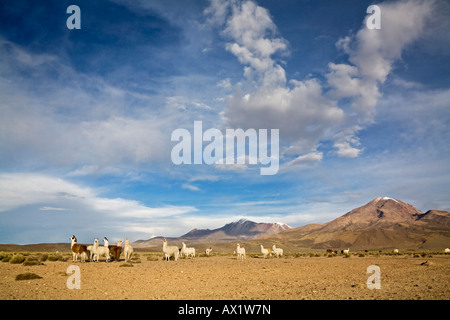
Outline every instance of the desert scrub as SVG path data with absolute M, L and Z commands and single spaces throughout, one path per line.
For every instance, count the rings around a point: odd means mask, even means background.
M 134 267 L 132 263 L 123 263 L 125 264 L 122 264 L 118 267 Z
M 159 259 L 159 257 L 155 255 L 148 255 L 146 259 L 148 260 L 146 261 L 158 261 Z
M 25 257 L 21 254 L 16 254 L 8 261 L 12 264 L 20 264 L 24 262 L 25 261 Z
M 23 263 L 24 266 L 30 266 L 41 265 L 45 265 L 41 262 L 40 262 L 38 257 L 34 256 L 28 256 Z
M 2 252 L 0 254 L 0 260 L 3 262 L 9 262 L 10 258 L 11 260 L 12 254 L 3 252 Z
M 59 261 L 64 262 L 68 260 L 62 255 L 60 254 L 52 254 L 47 257 L 47 259 L 50 261 Z
M 22 274 L 18 274 L 15 279 L 16 281 L 23 280 L 41 279 L 42 279 L 42 277 L 34 273 L 24 273 Z

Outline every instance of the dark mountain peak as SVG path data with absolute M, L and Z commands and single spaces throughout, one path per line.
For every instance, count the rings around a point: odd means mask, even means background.
M 173 240 L 179 241 L 183 241 L 187 240 L 190 241 L 210 243 L 213 242 L 232 241 L 241 240 L 248 240 L 267 235 L 275 234 L 285 230 L 290 229 L 290 227 L 281 223 L 259 223 L 244 218 L 234 221 L 216 229 L 199 229 L 195 228 L 178 238 L 173 238 Z M 148 240 L 139 240 L 134 243 L 140 246 L 155 245 L 160 245 L 160 239 L 156 241 L 156 237 Z

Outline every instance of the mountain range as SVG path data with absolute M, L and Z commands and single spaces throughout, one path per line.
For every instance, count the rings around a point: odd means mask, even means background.
M 203 250 L 207 247 L 212 246 L 218 251 L 229 251 L 235 248 L 237 241 L 246 246 L 247 251 L 260 251 L 259 245 L 262 244 L 266 247 L 270 247 L 274 244 L 288 251 L 294 251 L 306 249 L 330 249 L 337 250 L 350 248 L 354 250 L 369 249 L 420 249 L 441 250 L 450 247 L 450 213 L 442 210 L 430 210 L 423 212 L 411 205 L 400 200 L 386 197 L 378 197 L 363 206 L 356 208 L 329 222 L 322 224 L 310 224 L 296 228 L 292 228 L 282 223 L 258 223 L 244 219 L 229 223 L 217 229 L 194 229 L 179 237 L 167 238 L 168 242 L 180 246 L 182 241 L 195 246 Z M 58 250 L 62 251 L 71 249 L 68 242 L 58 244 L 39 244 L 31 245 L 0 244 L 0 251 L 51 251 Z M 132 245 L 139 250 L 161 250 L 163 237 L 155 237 L 147 240 L 138 240 Z
M 215 229 L 194 229 L 179 237 L 173 238 L 166 237 L 168 241 L 178 242 L 185 241 L 200 243 L 214 243 L 234 241 L 243 241 L 250 240 L 264 236 L 276 234 L 292 228 L 287 225 L 282 223 L 258 223 L 245 219 L 241 219 L 227 224 L 222 227 Z M 133 246 L 139 247 L 158 246 L 162 244 L 163 237 L 156 237 L 146 240 L 139 240 L 133 243 Z
M 386 197 L 377 197 L 368 203 L 349 212 L 327 223 L 321 224 L 309 224 L 295 229 L 280 223 L 257 223 L 244 219 L 230 223 L 218 229 L 194 229 L 179 238 L 166 238 L 175 243 L 183 241 L 204 245 L 214 243 L 223 247 L 225 242 L 232 242 L 234 246 L 237 240 L 258 251 L 259 244 L 282 246 L 288 250 L 309 249 L 372 249 L 394 248 L 405 249 L 431 249 L 440 250 L 450 246 L 450 212 L 438 210 L 430 210 L 423 212 L 411 205 L 400 200 Z M 162 242 L 162 236 L 146 240 L 141 240 L 133 243 L 138 247 L 160 246 Z

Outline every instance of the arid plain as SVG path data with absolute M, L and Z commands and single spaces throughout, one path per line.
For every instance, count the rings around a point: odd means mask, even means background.
M 359 299 L 370 300 L 374 299 L 399 300 L 421 299 L 430 300 L 450 300 L 450 255 L 438 253 L 401 252 L 397 255 L 372 252 L 354 252 L 348 257 L 342 255 L 328 256 L 322 252 L 298 254 L 288 253 L 282 258 L 270 257 L 264 260 L 260 253 L 249 253 L 243 262 L 230 253 L 215 253 L 208 257 L 203 254 L 193 259 L 180 259 L 176 261 L 163 261 L 163 252 L 136 252 L 131 263 L 124 263 L 123 258 L 117 262 L 73 262 L 70 252 L 60 254 L 67 261 L 40 261 L 43 254 L 34 252 L 24 257 L 28 260 L 37 261 L 36 265 L 18 264 L 7 262 L 0 263 L 0 300 L 41 299 L 47 300 L 72 299 L 98 300 L 111 299 L 117 300 L 166 299 L 181 300 L 185 299 L 204 300 L 300 300 L 304 299 L 335 300 Z M 380 289 L 369 289 L 366 283 L 371 274 L 367 273 L 367 269 L 371 264 L 380 267 Z M 67 281 L 71 275 L 66 272 L 71 264 L 80 267 L 80 289 L 68 289 Z M 16 275 L 32 273 L 42 277 L 37 279 L 16 280 Z

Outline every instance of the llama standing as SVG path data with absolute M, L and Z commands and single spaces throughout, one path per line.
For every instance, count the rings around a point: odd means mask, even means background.
M 163 245 L 163 251 L 165 254 L 165 260 L 168 261 L 169 261 L 171 256 L 173 256 L 176 262 L 178 260 L 179 254 L 179 250 L 177 246 L 169 246 L 168 247 L 166 238 L 164 238 Z
M 85 262 L 85 261 L 87 254 L 87 246 L 85 245 L 77 244 L 77 240 L 75 236 L 74 235 L 70 238 L 71 240 L 71 248 L 73 255 L 73 262 L 76 262 L 77 260 L 78 255 L 80 255 L 81 262 Z
M 125 261 L 127 262 L 131 260 L 131 256 L 133 252 L 133 247 L 130 245 L 128 237 L 125 241 L 124 253 L 125 257 Z
M 110 245 L 109 247 L 110 253 L 115 261 L 119 261 L 120 255 L 122 251 L 122 240 L 118 240 L 118 241 L 117 245 Z
M 237 259 L 245 260 L 244 259 L 246 258 L 245 249 L 244 247 L 240 247 L 240 245 L 238 242 L 236 250 L 237 255 Z
M 104 245 L 103 246 L 99 246 L 99 241 L 97 237 L 96 239 L 95 237 L 93 246 L 92 251 L 94 255 L 94 262 L 96 258 L 98 263 L 99 259 L 99 258 L 101 255 L 105 255 L 106 257 L 106 262 L 110 261 L 109 241 L 108 240 L 105 236 L 103 240 L 104 241 Z
M 277 248 L 274 244 L 272 247 L 272 252 L 276 255 L 277 259 L 278 257 L 282 257 L 283 255 L 283 249 L 281 248 Z
M 182 244 L 182 248 L 180 252 L 181 253 L 185 255 L 185 257 L 187 257 L 191 256 L 192 258 L 195 257 L 195 248 L 191 247 L 186 247 L 186 245 L 183 241 Z
M 264 248 L 262 244 L 260 245 L 261 247 L 261 253 L 262 253 L 264 258 L 267 258 L 268 255 L 271 255 L 272 250 L 267 248 Z

